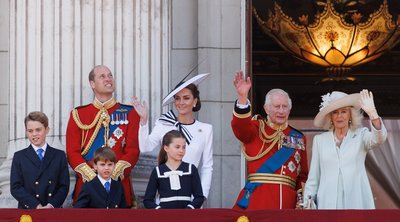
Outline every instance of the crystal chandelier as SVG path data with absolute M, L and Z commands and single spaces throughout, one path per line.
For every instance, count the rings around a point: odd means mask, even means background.
M 346 22 L 344 15 L 336 11 L 331 0 L 327 0 L 323 11 L 315 16 L 314 22 L 310 23 L 307 15 L 300 16 L 297 24 L 291 17 L 287 15 L 277 3 L 274 4 L 274 13 L 270 12 L 265 22 L 257 13 L 257 9 L 253 8 L 253 12 L 258 23 L 263 31 L 276 40 L 282 48 L 302 60 L 325 67 L 329 74 L 329 79 L 342 80 L 340 79 L 355 80 L 351 77 L 345 75 L 350 71 L 352 67 L 369 62 L 379 57 L 397 44 L 400 40 L 400 15 L 394 23 L 392 16 L 389 12 L 387 0 L 383 1 L 378 10 L 371 14 L 366 22 L 361 22 L 362 14 L 356 12 L 351 14 L 351 23 Z

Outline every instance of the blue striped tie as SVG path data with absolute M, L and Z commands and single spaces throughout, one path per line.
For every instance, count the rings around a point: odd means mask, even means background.
M 40 147 L 37 151 L 37 154 L 40 160 L 44 159 L 43 158 L 43 154 L 44 150 L 41 148 Z
M 108 193 L 110 190 L 110 182 L 107 181 L 104 185 L 105 188 Z

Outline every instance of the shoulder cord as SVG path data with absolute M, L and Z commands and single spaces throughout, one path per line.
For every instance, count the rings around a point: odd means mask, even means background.
M 83 146 L 87 138 L 88 132 L 88 130 L 92 129 L 95 125 L 96 127 L 91 137 L 86 146 L 81 153 L 81 155 L 86 155 L 94 141 L 102 125 L 104 126 L 105 130 L 104 138 L 105 144 L 108 144 L 109 126 L 110 117 L 106 109 L 105 108 L 101 108 L 94 119 L 92 123 L 88 125 L 84 125 L 80 120 L 77 109 L 74 109 L 72 113 L 73 117 L 74 120 L 78 127 L 83 130 L 82 133 L 83 134 L 82 137 L 81 146 Z
M 283 130 L 279 129 L 274 133 L 272 135 L 268 135 L 265 131 L 265 120 L 258 120 L 260 125 L 259 128 L 259 136 L 263 143 L 260 149 L 258 154 L 254 156 L 250 156 L 245 152 L 245 148 L 243 144 L 241 146 L 242 151 L 247 161 L 252 161 L 257 160 L 263 157 L 275 146 L 278 141 L 279 143 L 279 149 L 281 146 L 281 142 L 284 136 L 285 136 L 282 131 Z M 264 150 L 264 146 L 267 142 L 271 144 Z

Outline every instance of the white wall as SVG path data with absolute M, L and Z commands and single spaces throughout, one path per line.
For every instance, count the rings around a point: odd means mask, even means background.
M 9 101 L 8 90 L 9 92 L 9 29 L 9 1 L 2 0 L 0 3 L 0 79 L 1 77 L 0 86 L 0 133 L 0 144 L 8 144 L 8 131 L 9 125 L 8 121 Z M 7 154 L 7 149 L 1 147 L 0 152 L 0 163 L 3 161 Z

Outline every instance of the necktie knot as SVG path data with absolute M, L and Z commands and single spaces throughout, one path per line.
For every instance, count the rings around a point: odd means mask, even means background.
M 43 158 L 43 154 L 44 150 L 41 148 L 40 147 L 37 151 L 37 154 L 40 160 L 44 159 Z
M 107 181 L 104 185 L 105 188 L 108 193 L 110 190 L 110 182 Z

